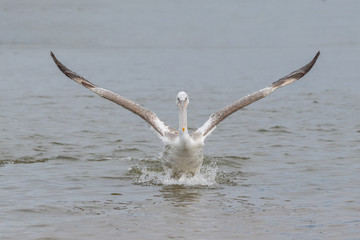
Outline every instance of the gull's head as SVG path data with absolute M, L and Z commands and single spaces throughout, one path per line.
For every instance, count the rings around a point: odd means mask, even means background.
M 189 103 L 189 98 L 187 94 L 188 93 L 186 93 L 183 91 L 182 91 L 178 93 L 177 96 L 177 103 L 178 107 L 186 107 Z

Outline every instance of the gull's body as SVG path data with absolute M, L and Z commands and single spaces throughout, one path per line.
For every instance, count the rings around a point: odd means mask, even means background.
M 162 165 L 166 173 L 170 171 L 173 176 L 178 178 L 183 175 L 190 176 L 196 175 L 200 170 L 203 160 L 203 155 L 202 151 L 206 137 L 213 131 L 218 124 L 228 116 L 242 108 L 258 100 L 267 96 L 278 88 L 292 83 L 304 76 L 312 67 L 315 63 L 320 53 L 319 51 L 314 58 L 307 65 L 272 83 L 272 85 L 255 92 L 235 101 L 234 103 L 211 115 L 207 121 L 200 128 L 189 134 L 187 123 L 187 107 L 189 103 L 189 98 L 187 94 L 182 91 L 178 93 L 176 102 L 179 109 L 179 125 L 178 130 L 173 129 L 160 120 L 155 114 L 135 103 L 117 94 L 105 89 L 98 87 L 76 73 L 70 70 L 57 60 L 53 53 L 50 54 L 58 67 L 66 76 L 101 96 L 120 105 L 130 111 L 138 115 L 146 121 L 157 133 L 164 143 L 164 149 L 162 157 Z
M 165 142 L 164 148 L 161 159 L 161 162 L 165 172 L 169 172 L 175 177 L 181 177 L 184 173 L 188 176 L 193 176 L 200 172 L 201 167 L 203 162 L 203 150 L 204 143 L 203 138 L 193 139 L 189 134 L 184 134 L 184 136 L 179 136 L 169 142 Z

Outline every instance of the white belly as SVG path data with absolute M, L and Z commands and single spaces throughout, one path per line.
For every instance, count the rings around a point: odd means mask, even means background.
M 183 139 L 165 145 L 161 161 L 165 172 L 170 172 L 173 177 L 179 178 L 183 175 L 186 175 L 188 177 L 194 176 L 194 175 L 199 173 L 203 162 L 203 153 L 202 149 L 204 145 L 202 141 L 198 142 L 195 142 L 191 139 Z

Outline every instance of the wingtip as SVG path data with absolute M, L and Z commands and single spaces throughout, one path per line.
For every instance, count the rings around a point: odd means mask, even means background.
M 276 89 L 280 87 L 282 87 L 292 83 L 297 80 L 301 78 L 309 72 L 315 64 L 320 54 L 320 51 L 318 51 L 314 58 L 307 64 L 301 68 L 297 70 L 294 71 L 288 75 L 272 83 L 272 87 Z
M 61 72 L 62 72 L 67 76 L 72 79 L 72 75 L 73 73 L 65 66 L 57 59 L 52 51 L 50 51 L 50 55 L 52 58 L 54 62 Z
M 58 60 L 57 59 L 52 51 L 50 51 L 50 55 L 56 64 L 57 64 Z
M 61 72 L 62 72 L 66 75 L 68 76 L 69 75 L 65 72 L 68 70 L 56 57 L 55 54 L 51 51 L 50 50 L 50 55 L 54 62 Z
M 316 61 L 320 55 L 320 49 L 315 56 L 314 59 Z
M 320 51 L 318 51 L 315 56 L 310 63 L 308 63 L 305 67 L 304 65 L 305 74 L 310 71 L 313 66 L 316 62 L 318 58 L 320 55 Z

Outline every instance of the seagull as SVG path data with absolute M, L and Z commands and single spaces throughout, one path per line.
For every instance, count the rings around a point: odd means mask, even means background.
M 98 95 L 115 103 L 139 116 L 149 124 L 155 131 L 164 144 L 163 152 L 161 157 L 161 161 L 164 171 L 174 178 L 187 177 L 191 177 L 199 174 L 203 161 L 203 148 L 205 140 L 216 127 L 221 122 L 230 115 L 256 101 L 260 100 L 279 88 L 290 84 L 301 78 L 310 71 L 320 55 L 320 51 L 318 51 L 314 58 L 307 64 L 274 82 L 271 85 L 237 100 L 219 111 L 213 113 L 205 123 L 199 128 L 193 132 L 189 132 L 187 122 L 187 107 L 189 103 L 189 97 L 186 92 L 181 91 L 177 94 L 176 103 L 178 108 L 179 126 L 177 130 L 168 126 L 162 121 L 152 112 L 124 97 L 111 91 L 97 86 L 83 77 L 69 69 L 56 58 L 53 52 L 50 52 L 51 57 L 59 69 L 63 73 L 69 78 L 82 85 Z

